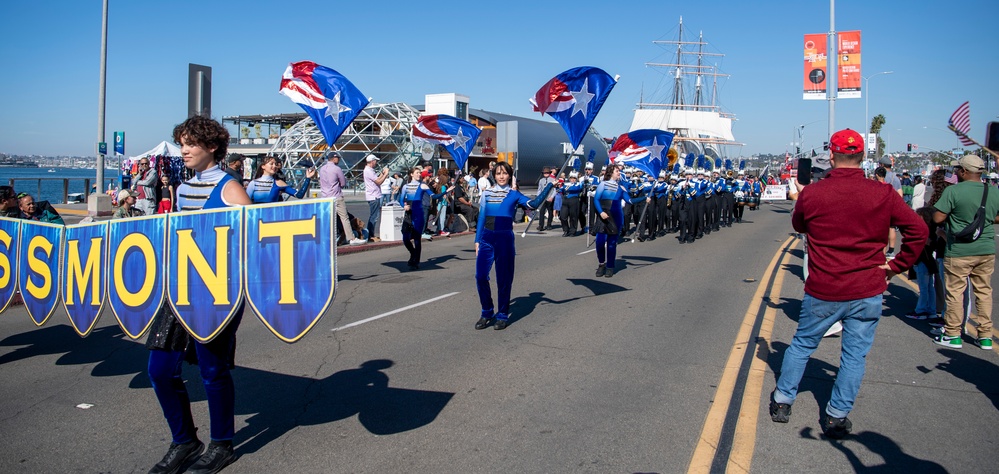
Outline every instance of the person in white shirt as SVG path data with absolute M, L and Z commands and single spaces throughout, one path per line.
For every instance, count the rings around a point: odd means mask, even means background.
M 926 187 L 922 177 L 917 175 L 914 179 L 913 193 L 911 203 L 912 210 L 917 210 L 925 205 L 926 195 Z

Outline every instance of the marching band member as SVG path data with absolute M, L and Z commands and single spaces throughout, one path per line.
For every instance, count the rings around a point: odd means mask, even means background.
M 480 319 L 475 323 L 475 330 L 484 329 L 495 322 L 494 330 L 504 330 L 508 324 L 511 288 L 514 274 L 515 238 L 513 231 L 513 217 L 517 207 L 538 208 L 553 186 L 550 182 L 534 199 L 529 199 L 518 191 L 511 189 L 510 185 L 513 169 L 508 163 L 499 162 L 492 173 L 497 184 L 483 192 L 480 198 L 480 209 L 475 241 L 476 259 L 476 283 L 482 311 Z M 496 267 L 497 297 L 497 307 L 493 305 L 489 280 L 489 274 L 494 263 Z
M 431 199 L 441 199 L 446 193 L 455 190 L 453 188 L 434 194 L 430 187 L 422 179 L 423 170 L 419 166 L 411 169 L 409 174 L 411 181 L 403 187 L 400 193 L 399 202 L 404 208 L 406 214 L 401 231 L 404 245 L 410 253 L 410 258 L 407 263 L 410 270 L 418 270 L 421 258 L 422 240 L 422 234 L 426 224 L 426 219 L 424 201 L 424 195 L 429 195 Z
M 598 186 L 594 198 L 594 206 L 599 218 L 592 223 L 596 230 L 596 251 L 599 265 L 595 276 L 613 277 L 617 241 L 625 223 L 621 207 L 622 199 L 631 204 L 631 198 L 622 185 L 620 179 L 621 172 L 619 166 L 610 166 L 604 173 L 603 180 Z
M 172 441 L 166 455 L 149 472 L 154 474 L 178 472 L 182 466 L 191 460 L 197 459 L 189 472 L 217 472 L 236 459 L 233 448 L 235 391 L 230 369 L 234 366 L 235 336 L 243 310 L 241 303 L 228 325 L 213 340 L 203 344 L 191 338 L 166 304 L 154 316 L 146 346 L 149 350 L 148 372 L 155 393 L 171 431 Z M 229 134 L 221 124 L 209 118 L 195 115 L 174 128 L 173 140 L 180 145 L 185 166 L 195 172 L 194 177 L 180 185 L 177 192 L 178 209 L 182 211 L 219 208 L 237 205 L 249 205 L 251 201 L 241 184 L 218 165 L 226 156 Z M 190 401 L 181 372 L 183 361 L 196 358 L 208 404 L 210 420 L 210 444 L 203 455 L 204 444 L 199 440 L 190 407 Z
M 655 211 L 650 206 L 652 199 L 653 182 L 643 176 L 643 173 L 638 172 L 640 176 L 638 183 L 633 186 L 633 191 L 631 195 L 633 203 L 633 214 L 636 227 L 635 233 L 638 241 L 644 241 L 649 234 L 648 218 L 649 220 Z
M 584 194 L 581 195 L 579 216 L 580 228 L 583 232 L 589 231 L 587 223 L 592 222 L 593 218 L 592 214 L 593 210 L 591 203 L 594 193 L 599 182 L 598 177 L 593 174 L 594 170 L 594 166 L 592 162 L 587 162 L 584 168 L 584 174 L 580 180 L 584 188 Z
M 299 199 L 303 198 L 308 190 L 312 179 L 316 176 L 317 172 L 315 168 L 311 168 L 306 171 L 306 178 L 300 190 L 296 190 L 287 185 L 286 181 L 276 176 L 282 167 L 276 156 L 266 156 L 259 165 L 255 174 L 255 178 L 247 185 L 246 192 L 250 197 L 253 203 L 264 203 L 281 202 L 281 193 L 292 195 Z
M 749 198 L 749 192 L 750 188 L 748 183 L 744 178 L 744 172 L 740 170 L 737 174 L 737 177 L 733 185 L 733 194 L 735 198 L 734 218 L 736 223 L 741 223 L 745 208 L 746 203 Z
M 693 202 L 696 195 L 696 186 L 693 181 L 693 169 L 687 168 L 684 173 L 684 180 L 677 185 L 674 191 L 674 205 L 679 207 L 677 218 L 679 232 L 678 239 L 681 244 L 686 243 L 693 243 L 695 239 L 693 232 L 692 213 L 694 207 Z
M 569 173 L 569 183 L 561 187 L 559 191 L 562 196 L 562 207 L 559 214 L 564 230 L 563 237 L 575 236 L 577 232 L 577 228 L 580 211 L 580 197 L 584 189 L 584 185 L 578 181 L 578 172 L 574 170 Z
M 679 180 L 679 175 L 675 174 L 670 174 L 670 183 L 666 190 L 668 214 L 667 223 L 665 233 L 667 234 L 679 232 L 679 216 L 680 206 L 677 191 Z
M 654 237 L 660 237 L 664 236 L 669 225 L 668 216 L 668 195 L 669 184 L 666 171 L 662 170 L 659 175 L 659 178 L 655 184 L 653 189 L 653 193 L 655 205 L 655 227 L 651 235 Z

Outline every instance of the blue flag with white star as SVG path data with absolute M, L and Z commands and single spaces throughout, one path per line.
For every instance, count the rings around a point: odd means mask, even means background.
M 578 147 L 610 92 L 616 83 L 615 79 L 599 68 L 586 66 L 571 69 L 559 74 L 542 86 L 531 100 L 535 112 L 546 113 L 558 122 L 566 132 L 574 149 Z
M 414 140 L 422 140 L 429 143 L 443 145 L 455 161 L 459 169 L 463 169 L 470 153 L 474 147 L 481 132 L 479 128 L 468 122 L 452 116 L 440 114 L 442 115 L 425 115 L 420 117 L 417 123 L 413 125 L 412 132 Z
M 623 164 L 637 168 L 652 176 L 658 176 L 666 161 L 666 154 L 674 137 L 674 133 L 655 129 L 644 129 L 628 132 L 618 137 L 609 153 L 612 160 L 618 164 Z
M 302 61 L 290 64 L 283 75 L 281 82 L 280 93 L 287 96 L 302 107 L 312 119 L 324 137 L 328 145 L 332 147 L 340 136 L 369 102 L 365 95 L 358 90 L 345 76 L 330 68 L 308 61 Z

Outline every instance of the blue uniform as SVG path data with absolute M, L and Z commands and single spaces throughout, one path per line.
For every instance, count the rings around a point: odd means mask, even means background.
M 425 197 L 431 199 L 438 199 L 443 196 L 444 192 L 434 194 L 426 184 L 419 180 L 414 180 L 404 186 L 400 191 L 399 203 L 404 206 L 409 203 L 408 218 L 413 226 L 404 225 L 402 231 L 403 244 L 411 254 L 407 265 L 411 268 L 418 267 L 421 258 L 422 244 L 421 237 L 426 225 L 426 217 L 424 213 L 424 203 Z
M 235 334 L 240 323 L 243 308 L 242 303 L 235 310 L 233 318 L 217 337 L 205 345 L 191 339 L 165 304 L 155 317 L 146 346 L 151 349 L 148 364 L 148 372 L 155 393 L 171 430 L 173 443 L 182 444 L 196 440 L 196 430 L 190 408 L 190 401 L 181 372 L 183 361 L 191 355 L 196 355 L 208 403 L 211 424 L 210 435 L 212 441 L 231 441 L 234 434 L 234 387 L 230 369 L 234 366 Z M 183 210 L 213 209 L 229 206 L 222 198 L 222 191 L 227 182 L 233 178 L 218 166 L 196 174 L 178 187 L 178 209 Z
M 478 246 L 475 277 L 481 308 L 481 318 L 507 320 L 509 316 L 510 297 L 514 272 L 515 238 L 513 231 L 513 219 L 517 207 L 537 208 L 550 191 L 552 184 L 548 184 L 533 200 L 510 187 L 492 186 L 482 193 L 479 202 L 479 213 L 475 241 Z M 497 306 L 494 308 L 489 281 L 489 274 L 495 262 L 496 269 L 497 295 Z
M 300 190 L 296 190 L 290 186 L 277 186 L 274 177 L 265 175 L 251 181 L 247 186 L 246 191 L 253 203 L 265 203 L 280 202 L 282 193 L 292 195 L 299 199 L 303 198 L 310 186 L 311 180 L 307 177 Z
M 619 182 L 607 180 L 600 183 L 596 189 L 593 202 L 597 217 L 593 224 L 597 227 L 596 244 L 598 263 L 606 264 L 607 268 L 613 269 L 616 256 L 617 235 L 621 232 L 624 224 L 621 203 L 622 199 L 629 203 L 633 202 L 626 190 Z M 598 217 L 602 213 L 607 213 L 609 217 L 606 221 Z

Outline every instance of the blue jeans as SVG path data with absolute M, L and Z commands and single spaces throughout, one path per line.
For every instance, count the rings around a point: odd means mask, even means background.
M 791 344 L 785 352 L 783 362 L 774 397 L 775 402 L 793 404 L 808 360 L 829 328 L 838 320 L 844 325 L 840 366 L 826 410 L 827 415 L 838 418 L 846 417 L 851 411 L 865 371 L 867 355 L 873 343 L 876 329 L 882 313 L 883 295 L 878 295 L 863 299 L 840 302 L 823 301 L 805 293 L 797 328 Z
M 920 314 L 936 315 L 936 292 L 934 275 L 929 273 L 925 263 L 918 263 L 913 267 L 916 274 L 919 293 L 918 300 L 914 312 Z
M 380 220 L 381 208 L 382 206 L 381 199 L 375 199 L 377 200 L 368 201 L 369 207 L 369 217 L 367 223 L 367 227 L 369 239 L 373 238 L 379 235 L 377 227 Z

